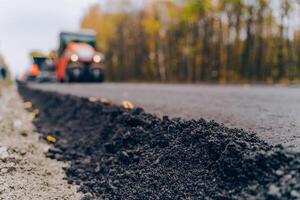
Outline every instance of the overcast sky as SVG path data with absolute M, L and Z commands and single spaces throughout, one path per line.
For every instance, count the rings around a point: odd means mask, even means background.
M 58 35 L 61 30 L 67 30 L 74 31 L 79 30 L 80 21 L 84 14 L 92 4 L 104 1 L 102 0 L 0 0 L 0 51 L 4 56 L 7 62 L 10 66 L 14 75 L 18 74 L 20 75 L 30 64 L 30 59 L 28 53 L 32 50 L 41 50 L 46 52 L 52 49 L 56 49 L 58 44 Z

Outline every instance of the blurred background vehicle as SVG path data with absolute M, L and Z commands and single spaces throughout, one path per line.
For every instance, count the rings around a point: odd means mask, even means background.
M 30 70 L 26 73 L 25 77 L 26 81 L 35 81 L 37 80 L 37 76 L 39 72 L 38 65 L 36 64 L 32 64 L 29 69 Z
M 79 33 L 64 32 L 60 33 L 60 44 L 58 52 L 58 57 L 56 63 L 56 72 L 57 80 L 61 81 L 74 82 L 84 81 L 103 82 L 104 80 L 104 66 L 103 62 L 105 57 L 100 53 L 96 51 L 96 43 L 95 32 L 86 30 Z
M 39 65 L 39 72 L 37 77 L 37 81 L 40 82 L 52 82 L 56 81 L 55 69 L 55 65 L 54 60 L 56 56 L 56 52 L 55 51 L 51 51 L 48 55 L 43 58 L 44 61 Z
M 46 59 L 45 62 L 43 62 L 39 69 L 39 73 L 37 77 L 37 81 L 40 82 L 52 82 L 56 81 L 55 71 L 55 67 L 54 62 L 52 59 Z
M 35 51 L 30 54 L 32 60 L 32 64 L 29 70 L 25 76 L 27 76 L 24 78 L 28 81 L 32 81 L 45 82 L 55 81 L 55 71 L 54 62 L 55 54 L 52 53 L 54 52 L 50 52 L 49 55 L 44 54 L 40 52 Z

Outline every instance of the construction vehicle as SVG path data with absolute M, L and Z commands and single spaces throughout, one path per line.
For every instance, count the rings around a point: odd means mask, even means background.
M 44 56 L 45 58 L 44 54 L 43 54 L 39 52 L 35 51 L 36 52 L 31 52 L 30 55 L 32 62 L 32 64 L 29 69 L 25 76 L 26 76 L 26 80 L 29 81 L 36 81 L 37 79 L 37 77 L 39 73 L 39 66 L 44 60 Z
M 65 82 L 79 82 L 83 81 L 104 82 L 104 55 L 96 51 L 96 41 L 95 32 L 91 31 L 83 31 L 79 33 L 64 32 L 60 33 L 60 44 L 57 55 L 58 57 L 56 61 L 56 76 L 58 81 Z
M 56 57 L 56 53 L 55 51 L 51 51 L 48 55 L 45 56 L 44 62 L 42 62 L 39 66 L 39 71 L 37 79 L 38 82 L 52 82 L 56 81 L 55 69 L 55 65 L 54 61 Z
M 54 57 L 53 53 L 49 53 L 49 55 L 44 54 L 39 52 L 33 52 L 30 54 L 32 59 L 32 64 L 27 75 L 27 80 L 30 81 L 47 82 L 52 81 L 50 82 L 55 81 L 56 77 L 55 76 Z

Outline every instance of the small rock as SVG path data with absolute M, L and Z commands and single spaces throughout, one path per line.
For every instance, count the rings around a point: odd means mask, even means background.
M 112 104 L 112 100 L 110 99 L 100 98 L 100 102 L 105 105 L 111 105 Z
M 3 175 L 4 174 L 8 172 L 8 169 L 6 168 L 2 168 L 0 171 Z
M 289 181 L 292 177 L 292 175 L 290 174 L 283 176 L 282 181 L 285 182 Z
M 94 103 L 101 102 L 101 99 L 97 97 L 89 97 L 88 99 L 89 101 Z
M 32 103 L 30 101 L 26 101 L 24 104 L 24 108 L 27 109 L 28 109 L 32 108 Z
M 9 156 L 8 149 L 7 147 L 0 147 L 0 159 L 4 159 L 8 157 Z
M 292 190 L 290 194 L 291 196 L 298 199 L 299 197 L 300 199 L 300 193 L 295 190 Z
M 27 150 L 21 150 L 20 153 L 20 155 L 25 156 L 27 152 L 25 151 Z
M 285 173 L 281 170 L 278 170 L 275 172 L 277 176 L 283 176 L 284 174 Z
M 10 173 L 16 171 L 16 168 L 14 167 L 8 167 L 7 169 L 7 173 Z
M 269 186 L 268 194 L 271 196 L 278 197 L 282 196 L 281 195 L 280 192 L 280 188 L 273 184 Z
M 45 172 L 45 175 L 50 176 L 53 174 L 49 171 L 47 169 Z
M 20 129 L 22 127 L 22 123 L 21 120 L 17 120 L 19 119 L 15 120 L 14 119 L 13 125 L 14 129 Z
M 129 157 L 128 153 L 126 151 L 122 151 L 122 155 L 126 157 Z
M 94 171 L 97 173 L 100 172 L 100 166 L 97 166 Z
M 121 107 L 124 109 L 128 110 L 132 110 L 134 107 L 134 106 L 131 102 L 127 101 L 123 101 L 121 104 Z
M 20 133 L 21 136 L 26 137 L 28 136 L 27 132 L 23 131 Z
M 49 152 L 55 154 L 62 154 L 62 150 L 58 148 L 53 147 L 49 149 Z
M 43 153 L 47 155 L 48 152 L 50 148 L 47 146 L 43 148 Z
M 54 157 L 55 159 L 59 161 L 63 161 L 63 155 L 59 154 L 55 154 Z
M 84 164 L 88 164 L 91 163 L 91 157 L 88 156 L 88 157 L 82 160 L 83 165 Z
M 81 181 L 80 183 L 80 180 L 76 180 L 75 183 L 76 185 L 80 185 Z
M 50 135 L 49 134 L 46 138 L 48 142 L 53 143 L 55 143 L 57 140 L 54 136 Z

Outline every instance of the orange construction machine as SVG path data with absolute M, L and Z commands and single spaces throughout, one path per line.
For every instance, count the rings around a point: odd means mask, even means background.
M 53 81 L 55 80 L 54 69 L 54 63 L 53 65 L 54 55 L 52 54 L 46 55 L 42 53 L 38 52 L 33 52 L 30 54 L 32 59 L 32 64 L 29 69 L 29 70 L 25 76 L 27 77 L 25 79 L 29 81 L 35 81 L 44 82 Z
M 26 75 L 26 79 L 29 81 L 36 81 L 37 79 L 37 77 L 39 73 L 39 65 L 41 65 L 43 61 L 44 63 L 45 57 L 45 55 L 39 52 L 31 52 L 30 57 L 31 55 L 32 63 L 32 64 L 29 69 Z
M 96 42 L 95 33 L 90 31 L 86 32 L 76 33 L 64 32 L 60 33 L 60 44 L 57 57 L 56 64 L 56 74 L 57 80 L 64 82 L 64 81 L 69 82 L 89 81 L 100 82 L 104 81 L 104 63 L 103 65 L 104 58 L 103 54 L 96 51 Z

